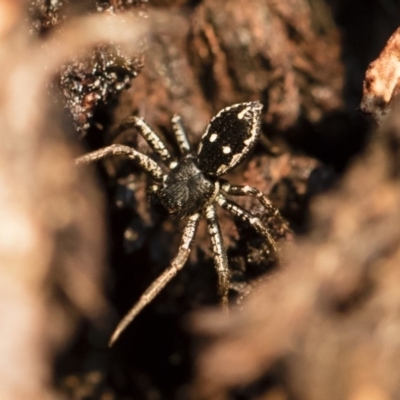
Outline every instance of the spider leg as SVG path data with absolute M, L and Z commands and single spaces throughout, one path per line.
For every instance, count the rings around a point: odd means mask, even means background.
M 156 181 L 162 181 L 164 174 L 161 168 L 157 164 L 157 163 L 147 156 L 139 152 L 128 146 L 116 144 L 114 144 L 107 147 L 100 149 L 77 158 L 75 161 L 76 165 L 80 165 L 82 164 L 86 165 L 100 160 L 106 158 L 113 156 L 125 156 L 134 161 L 148 174 Z
M 172 261 L 170 266 L 154 281 L 142 295 L 138 301 L 129 311 L 120 322 L 114 332 L 109 342 L 110 347 L 113 345 L 120 335 L 143 308 L 153 300 L 157 295 L 177 273 L 177 272 L 183 268 L 189 256 L 200 217 L 199 212 L 190 217 L 184 229 L 179 248 L 178 253 Z
M 214 262 L 218 276 L 218 280 L 219 292 L 221 297 L 222 307 L 224 311 L 228 311 L 229 276 L 228 261 L 225 246 L 224 246 L 221 232 L 216 213 L 216 208 L 214 204 L 209 204 L 205 210 L 208 230 L 211 240 L 212 248 L 214 256 Z
M 256 231 L 258 233 L 265 238 L 272 248 L 275 254 L 279 253 L 278 252 L 275 241 L 271 235 L 262 223 L 260 219 L 252 215 L 244 209 L 237 204 L 229 200 L 225 196 L 218 194 L 216 198 L 217 203 L 224 209 L 228 212 L 244 221 L 251 225 Z
M 162 161 L 171 168 L 175 166 L 176 163 L 173 159 L 170 153 L 161 139 L 148 125 L 142 118 L 135 116 L 129 116 L 123 120 L 114 132 L 115 136 L 126 130 L 133 128 L 136 128 L 149 145 L 154 152 L 159 155 Z
M 190 153 L 191 151 L 191 147 L 186 134 L 185 130 L 184 130 L 180 116 L 175 114 L 171 120 L 176 139 L 181 153 L 184 156 Z
M 235 196 L 249 196 L 257 198 L 267 211 L 269 215 L 274 216 L 279 215 L 279 210 L 274 206 L 265 194 L 259 190 L 253 187 L 247 185 L 243 186 L 236 185 L 232 185 L 228 182 L 224 182 L 221 187 L 221 190 L 227 194 Z

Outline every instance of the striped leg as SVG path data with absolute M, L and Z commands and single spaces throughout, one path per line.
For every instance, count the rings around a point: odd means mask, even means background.
M 214 263 L 217 271 L 219 291 L 221 297 L 222 307 L 224 311 L 228 311 L 229 274 L 228 265 L 228 261 L 225 246 L 224 246 L 221 232 L 216 215 L 216 209 L 214 204 L 210 204 L 205 208 L 208 230 L 211 240 L 214 257 Z
M 109 342 L 109 346 L 113 345 L 120 335 L 145 306 L 151 302 L 157 295 L 160 292 L 185 264 L 189 256 L 200 217 L 200 214 L 194 214 L 189 219 L 184 229 L 179 248 L 178 253 L 173 260 L 168 268 L 150 285 L 137 302 L 124 317 L 118 325 L 113 334 Z
M 162 181 L 164 174 L 160 167 L 157 164 L 157 163 L 147 156 L 139 152 L 128 146 L 122 145 L 114 144 L 107 147 L 100 149 L 77 158 L 75 161 L 76 165 L 86 165 L 100 160 L 106 158 L 114 156 L 124 156 L 131 159 L 135 162 L 149 175 L 156 181 Z
M 147 124 L 142 118 L 135 116 L 130 116 L 125 119 L 122 122 L 116 129 L 114 132 L 116 136 L 122 132 L 129 129 L 134 128 L 138 130 L 141 135 L 147 142 L 154 152 L 159 155 L 162 161 L 171 168 L 176 165 L 176 164 L 168 150 L 160 138 Z
M 246 195 L 257 198 L 271 216 L 279 215 L 279 212 L 277 208 L 273 206 L 271 202 L 261 191 L 257 189 L 247 185 L 243 186 L 236 185 L 232 185 L 227 182 L 224 182 L 221 187 L 221 190 L 230 195 L 237 196 L 246 196 Z
M 246 222 L 256 230 L 259 234 L 265 238 L 272 248 L 275 254 L 277 254 L 277 249 L 275 241 L 267 230 L 262 223 L 260 219 L 252 215 L 244 209 L 235 203 L 229 200 L 224 196 L 218 193 L 216 200 L 219 205 L 228 212 Z
M 182 123 L 180 116 L 176 115 L 174 115 L 171 121 L 172 122 L 172 126 L 174 130 L 175 135 L 181 154 L 184 156 L 190 153 L 191 151 L 191 147 L 184 129 Z

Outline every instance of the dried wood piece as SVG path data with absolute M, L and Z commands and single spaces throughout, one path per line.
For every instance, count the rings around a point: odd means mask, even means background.
M 363 87 L 363 96 L 361 101 L 360 108 L 364 113 L 370 115 L 378 124 L 382 124 L 386 119 L 392 108 L 393 100 L 399 92 L 400 66 L 400 29 L 399 27 L 389 39 L 386 45 L 376 60 L 370 63 L 366 72 Z

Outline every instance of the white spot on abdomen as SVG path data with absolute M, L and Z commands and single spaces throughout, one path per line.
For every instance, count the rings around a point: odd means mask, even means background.
M 248 111 L 248 108 L 245 108 L 245 109 L 241 111 L 241 112 L 237 114 L 237 118 L 239 119 L 243 119 Z
M 214 134 L 211 134 L 209 141 L 212 142 L 213 142 L 217 139 L 218 135 L 216 133 L 212 133 Z
M 231 153 L 231 148 L 228 146 L 223 146 L 223 152 L 224 154 L 228 154 Z

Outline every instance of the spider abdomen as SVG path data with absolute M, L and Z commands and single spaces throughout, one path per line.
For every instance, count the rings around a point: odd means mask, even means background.
M 158 194 L 161 202 L 166 209 L 171 213 L 183 217 L 193 214 L 201 210 L 210 200 L 214 193 L 214 183 L 206 177 L 198 167 L 193 157 L 189 156 L 178 163 L 176 167 L 170 171 Z
M 200 169 L 206 174 L 210 176 L 220 176 L 226 173 L 237 165 L 241 163 L 248 153 L 255 145 L 260 135 L 261 117 L 262 104 L 258 102 L 250 102 L 246 103 L 240 103 L 223 109 L 211 120 L 203 136 L 198 149 L 198 164 Z

